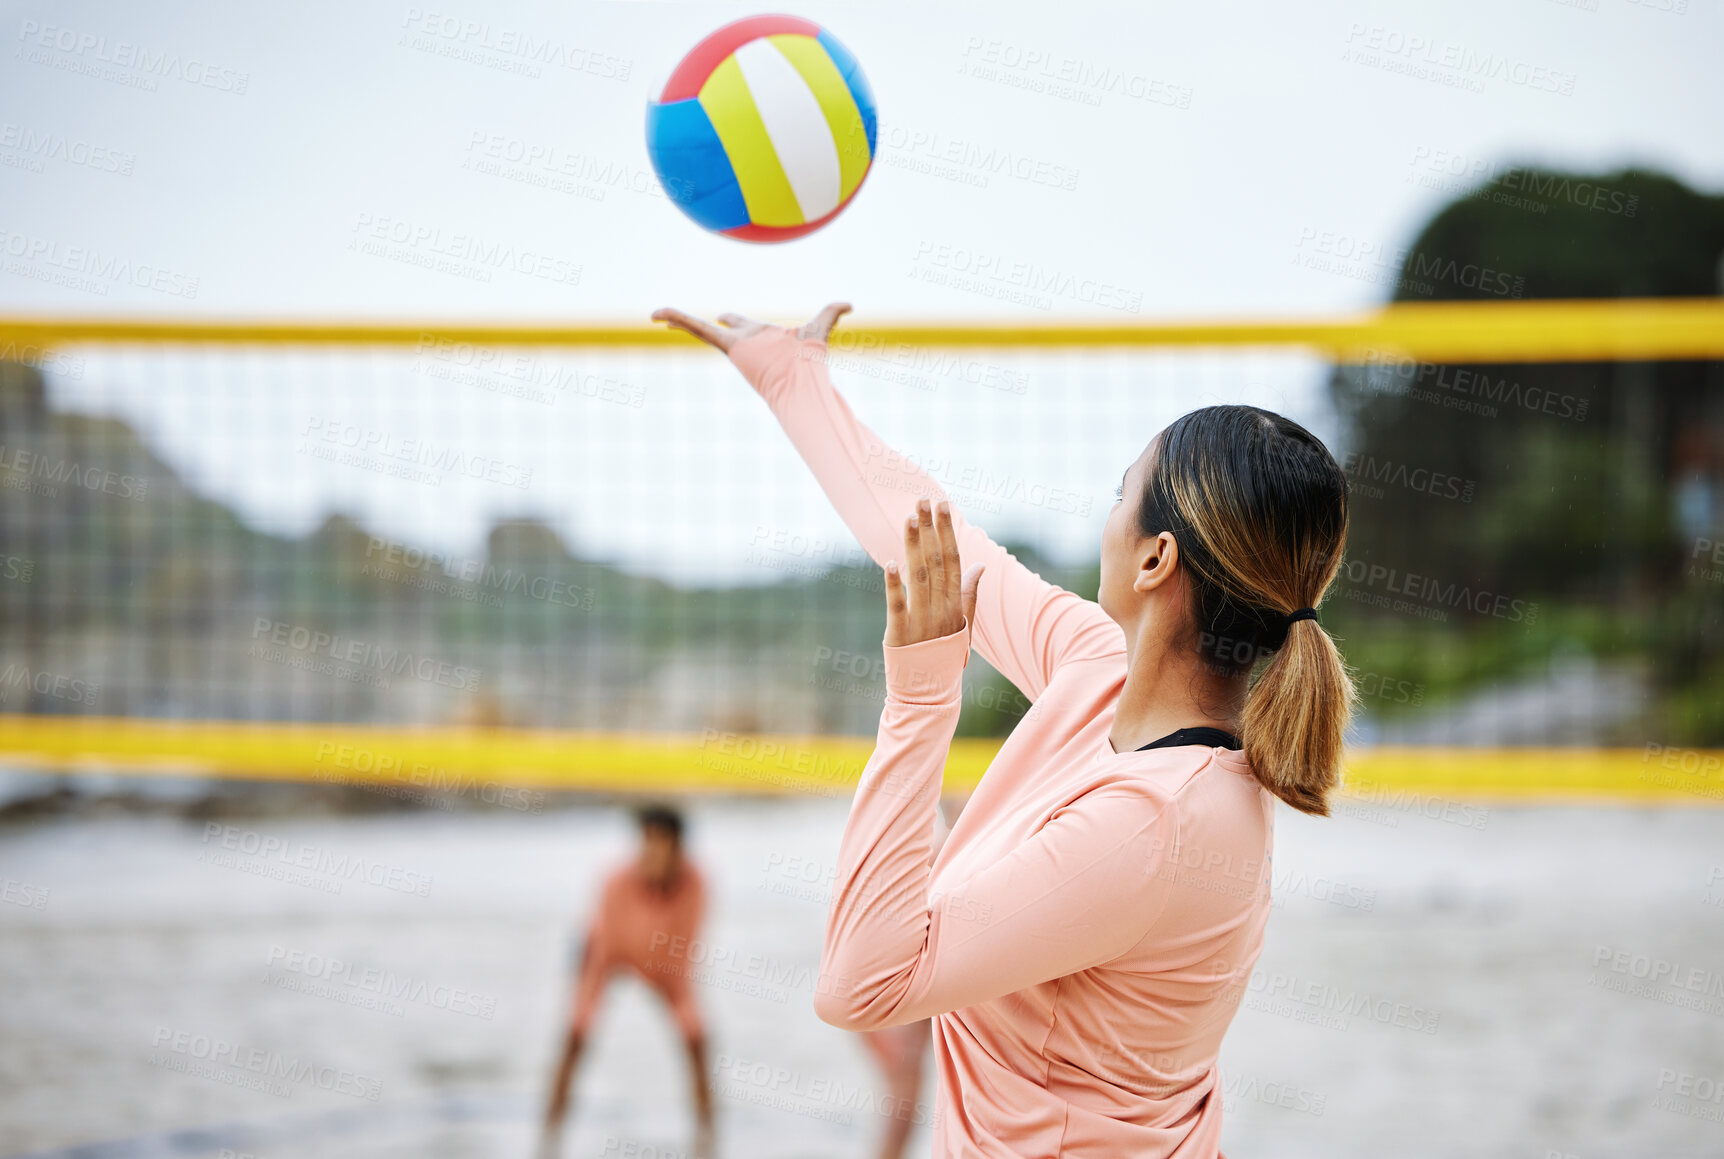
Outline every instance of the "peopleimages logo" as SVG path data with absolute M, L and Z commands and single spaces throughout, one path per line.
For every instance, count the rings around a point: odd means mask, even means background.
M 1452 581 L 1445 581 L 1362 560 L 1351 560 L 1343 566 L 1341 573 L 1348 583 L 1392 597 L 1401 597 L 1427 607 L 1464 609 L 1478 614 L 1530 625 L 1536 621 L 1539 605 L 1533 601 L 1525 601 Z M 1354 592 L 1343 598 L 1355 598 Z
M 925 457 L 899 451 L 876 441 L 863 447 L 862 462 L 875 469 L 868 476 L 869 480 L 881 486 L 924 494 L 927 476 L 949 489 L 973 494 L 978 498 L 968 503 L 966 509 L 1000 510 L 1000 500 L 1087 518 L 1093 507 L 1092 497 L 1074 491 L 1041 483 L 1012 472 L 997 473 L 984 466 L 956 464 L 948 457 L 938 456 Z
M 523 597 L 585 611 L 594 608 L 595 590 L 546 575 L 533 575 L 478 558 L 463 558 L 371 537 L 364 554 L 368 562 L 360 567 L 360 574 L 467 599 L 480 599 L 491 606 L 502 607 L 498 593 Z M 457 582 L 454 586 L 435 582 L 431 573 L 438 573 Z M 459 585 L 472 585 L 465 592 Z M 379 558 L 380 564 L 369 562 Z
M 1724 540 L 1716 541 L 1707 537 L 1697 537 L 1689 557 L 1690 561 L 1686 574 L 1712 582 L 1724 580 Z M 1713 567 L 1707 567 L 1704 563 L 1708 560 Z M 1704 561 L 1698 564 L 1694 561 Z
M 505 70 L 537 78 L 543 65 L 605 79 L 627 82 L 634 62 L 528 30 L 412 6 L 407 8 L 401 25 L 413 39 L 399 42 L 418 50 L 499 68 L 504 62 L 514 66 Z
M 1343 462 L 1343 472 L 1350 477 L 1349 491 L 1380 499 L 1384 493 L 1382 489 L 1369 484 L 1387 484 L 1407 490 L 1468 503 L 1472 502 L 1476 489 L 1476 481 L 1428 468 L 1376 457 L 1358 452 L 1348 453 Z
M 290 973 L 312 981 L 322 982 L 386 999 L 427 1005 L 434 1008 L 487 1020 L 495 1019 L 496 997 L 478 993 L 377 967 L 367 967 L 333 956 L 272 944 L 267 955 L 267 966 L 273 971 Z M 280 986 L 283 980 L 266 973 L 264 980 Z M 286 984 L 287 989 L 301 988 Z
M 121 79 L 118 69 L 135 74 L 125 80 L 133 86 L 155 92 L 158 79 L 168 79 L 239 95 L 246 94 L 250 73 L 214 64 L 177 51 L 161 50 L 77 29 L 25 20 L 20 22 L 17 40 L 26 47 L 17 54 L 18 58 L 112 80 Z M 51 52 L 62 54 L 58 59 Z
M 1442 1012 L 1395 999 L 1290 975 L 1254 969 L 1245 985 L 1235 990 L 1244 994 L 1243 1007 L 1345 1031 L 1348 1027 L 1347 1019 L 1357 1017 L 1381 1024 L 1428 1034 L 1437 1033 L 1441 1022 Z
M 43 161 L 52 160 L 75 166 L 127 176 L 133 174 L 136 159 L 134 154 L 111 146 L 93 144 L 89 141 L 7 121 L 0 124 L 0 149 L 14 151 L 31 164 L 24 167 L 41 173 Z
M 459 272 L 465 266 L 486 275 L 495 270 L 505 270 L 561 284 L 580 285 L 583 266 L 560 257 L 482 237 L 469 232 L 456 231 L 385 215 L 360 212 L 356 218 L 348 249 L 380 256 L 391 256 L 386 246 L 391 245 L 464 264 L 448 267 L 447 272 Z
M 1344 233 L 1303 226 L 1297 241 L 1292 264 L 1385 284 L 1402 285 L 1429 296 L 1438 282 L 1501 297 L 1522 298 L 1525 287 L 1525 276 L 1485 266 Z
M 131 257 L 91 246 L 66 243 L 59 239 L 0 228 L 0 255 L 13 260 L 4 264 L 7 273 L 68 286 L 105 297 L 114 286 L 125 285 L 177 297 L 196 299 L 200 283 L 199 277 L 152 263 L 136 261 Z
M 481 455 L 468 454 L 455 448 L 423 439 L 404 438 L 391 432 L 363 427 L 334 418 L 310 416 L 301 432 L 299 452 L 332 462 L 374 470 L 411 480 L 438 485 L 448 475 L 524 489 L 531 484 L 532 468 Z
M 94 705 L 101 685 L 81 678 L 40 669 L 32 670 L 27 665 L 7 663 L 0 673 L 0 701 L 6 701 L 14 692 L 25 691 L 74 703 Z
M 1393 351 L 1363 348 L 1361 362 L 1366 387 L 1377 393 L 1400 395 L 1454 409 L 1498 417 L 1497 404 L 1583 423 L 1587 417 L 1591 400 L 1535 386 L 1528 387 L 1506 377 L 1494 378 L 1480 370 L 1415 360 Z
M 147 495 L 148 479 L 120 473 L 95 465 L 85 465 L 74 459 L 58 458 L 0 443 L 0 476 L 5 476 L 2 485 L 11 486 L 19 479 L 42 480 L 50 484 L 73 486 L 123 499 L 142 501 Z M 57 493 L 57 488 L 51 487 L 46 492 L 51 497 Z
M 267 876 L 259 867 L 301 871 L 300 880 L 313 873 L 331 879 L 317 887 L 335 886 L 326 892 L 339 893 L 342 882 L 355 881 L 416 896 L 429 896 L 433 881 L 432 876 L 363 856 L 341 852 L 217 822 L 206 822 L 200 843 L 216 845 L 215 849 L 200 851 L 198 860 L 219 866 L 241 868 Z M 253 859 L 249 864 L 239 858 Z
M 1370 50 L 1350 57 L 1360 63 L 1482 92 L 1484 79 L 1497 79 L 1516 86 L 1568 96 L 1572 94 L 1578 77 L 1572 73 L 1492 51 L 1482 51 L 1464 44 L 1382 26 L 1353 23 L 1345 41 L 1350 50 Z
M 152 1038 L 151 1065 L 229 1081 L 248 1073 L 264 1084 L 273 1079 L 286 1080 L 270 1092 L 291 1097 L 291 1084 L 303 1084 L 369 1101 L 379 1101 L 381 1080 L 334 1066 L 324 1065 L 300 1057 L 198 1033 L 158 1026 Z
M 1099 308 L 1112 309 L 1134 314 L 1141 311 L 1143 290 L 1120 286 L 1004 255 L 921 239 L 913 260 L 926 280 L 942 282 L 947 274 L 957 280 L 951 284 L 1010 299 L 1008 295 L 988 292 L 998 287 L 1039 297 L 1051 307 L 1052 298 L 1064 298 Z
M 410 676 L 418 680 L 467 691 L 476 690 L 482 673 L 480 669 L 457 665 L 428 656 L 420 656 L 407 649 L 373 643 L 317 629 L 257 616 L 251 638 L 309 656 L 318 656 L 394 676 Z

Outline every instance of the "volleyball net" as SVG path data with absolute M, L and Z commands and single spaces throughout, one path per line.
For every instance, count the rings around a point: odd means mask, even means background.
M 723 359 L 684 336 L 652 325 L 17 318 L 0 319 L 0 762 L 33 770 L 349 783 L 521 805 L 536 790 L 832 795 L 848 791 L 867 759 L 883 695 L 881 581 L 765 411 Z M 1633 424 L 1672 366 L 1710 375 L 1724 359 L 1724 304 L 1715 299 L 1407 304 L 1356 317 L 1195 323 L 1019 321 L 901 326 L 845 318 L 826 354 L 834 381 L 881 440 L 870 454 L 911 456 L 979 524 L 1054 581 L 1085 591 L 1117 476 L 1166 420 L 1208 402 L 1247 402 L 1292 414 L 1330 439 L 1349 474 L 1360 535 L 1324 614 L 1356 669 L 1364 709 L 1346 778 L 1355 809 L 1415 808 L 1464 820 L 1477 800 L 1724 800 L 1724 751 L 1709 743 L 1704 675 L 1666 678 L 1655 662 L 1686 629 L 1650 616 L 1640 639 L 1609 629 L 1607 562 L 1591 588 L 1497 567 L 1435 574 L 1395 537 L 1408 528 L 1440 544 L 1519 509 L 1495 501 L 1561 475 L 1559 460 L 1603 431 Z M 1669 487 L 1679 515 L 1667 534 L 1666 609 L 1724 599 L 1724 554 L 1681 471 L 1670 481 L 1624 475 L 1623 487 Z M 972 664 L 947 785 L 972 786 L 1028 701 L 979 661 Z M 1467 447 L 1504 438 L 1525 449 L 1525 471 L 1487 477 Z M 1376 442 L 1359 415 L 1393 413 L 1395 443 Z

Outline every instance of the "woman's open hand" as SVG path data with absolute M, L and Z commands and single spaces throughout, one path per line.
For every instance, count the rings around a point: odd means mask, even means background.
M 672 308 L 662 308 L 652 313 L 652 319 L 688 333 L 727 354 L 736 343 L 759 332 L 778 328 L 734 313 L 720 314 L 717 325 Z M 849 303 L 838 302 L 827 305 L 811 320 L 795 331 L 800 339 L 814 339 L 824 343 L 839 318 L 852 310 Z
M 950 635 L 973 622 L 982 565 L 963 574 L 948 501 L 941 502 L 936 513 L 926 498 L 917 502 L 916 514 L 906 520 L 903 567 L 895 560 L 886 563 L 885 586 L 887 610 L 886 646 L 901 646 Z

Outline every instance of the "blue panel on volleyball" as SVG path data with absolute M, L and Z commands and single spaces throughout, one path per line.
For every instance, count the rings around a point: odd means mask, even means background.
M 822 29 L 816 38 L 830 56 L 846 84 L 863 120 L 870 158 L 876 156 L 876 106 L 874 98 L 856 57 L 828 32 Z
M 714 128 L 698 99 L 649 104 L 647 131 L 649 156 L 668 197 L 705 229 L 717 231 L 748 225 L 749 213 L 731 163 Z

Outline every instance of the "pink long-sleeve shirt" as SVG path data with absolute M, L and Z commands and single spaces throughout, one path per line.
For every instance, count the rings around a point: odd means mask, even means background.
M 972 624 L 949 636 L 884 650 L 887 691 L 875 750 L 863 772 L 842 841 L 815 1010 L 827 1022 L 858 1030 L 933 1018 L 937 1079 L 936 1156 L 1211 1157 L 1219 1154 L 1222 1101 L 1215 1058 L 1259 953 L 1268 912 L 1273 802 L 1238 751 L 1192 746 L 1115 753 L 1108 736 L 1127 671 L 1124 633 L 1096 604 L 1043 580 L 953 510 L 962 565 L 986 564 Z M 861 424 L 828 380 L 822 344 L 774 327 L 735 344 L 729 356 L 772 410 L 861 544 L 879 563 L 902 554 L 902 528 L 918 497 L 946 498 L 940 486 Z M 933 819 L 971 645 L 1034 702 L 1002 747 L 936 856 Z

